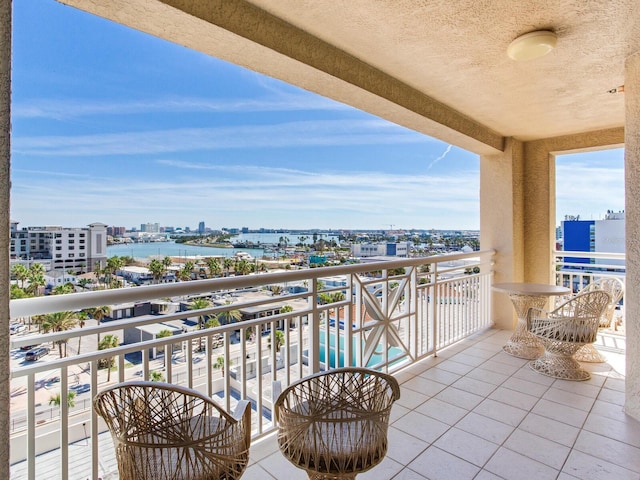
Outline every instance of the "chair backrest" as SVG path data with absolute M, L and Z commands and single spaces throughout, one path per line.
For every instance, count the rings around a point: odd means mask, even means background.
M 617 306 L 624 294 L 624 288 L 623 284 L 619 279 L 612 277 L 602 277 L 591 283 L 582 289 L 579 293 L 585 293 L 597 290 L 602 290 L 608 293 L 611 297 L 609 302 L 603 313 L 602 317 L 604 321 L 601 321 L 601 327 L 608 327 L 611 323 Z
M 276 421 L 282 409 L 302 413 L 309 410 L 317 411 L 342 408 L 348 410 L 356 410 L 360 413 L 368 412 L 377 413 L 390 409 L 392 405 L 400 396 L 400 390 L 398 382 L 393 376 L 367 368 L 345 367 L 318 373 L 304 378 L 293 383 L 280 394 L 274 406 Z
M 192 479 L 239 478 L 247 465 L 251 428 L 249 404 L 241 416 L 234 418 L 209 398 L 192 389 L 161 382 L 131 381 L 117 384 L 98 393 L 94 399 L 94 409 L 105 421 L 112 435 L 121 479 L 136 479 L 143 478 L 166 479 L 188 478 Z
M 554 317 L 558 316 L 584 319 L 593 318 L 599 319 L 606 308 L 611 298 L 609 294 L 602 290 L 594 290 L 584 293 L 580 293 L 556 308 L 550 315 Z

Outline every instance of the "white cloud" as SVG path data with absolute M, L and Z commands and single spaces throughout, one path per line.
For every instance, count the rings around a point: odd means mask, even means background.
M 624 167 L 617 162 L 612 162 L 611 166 L 598 166 L 585 162 L 557 162 L 556 173 L 556 215 L 557 223 L 564 219 L 564 215 L 579 215 L 583 219 L 602 219 L 609 208 L 616 211 L 625 209 L 624 188 Z
M 351 108 L 337 102 L 318 96 L 280 93 L 277 98 L 261 99 L 235 99 L 231 98 L 219 99 L 182 97 L 155 99 L 144 101 L 135 100 L 131 101 L 100 101 L 93 99 L 35 99 L 19 101 L 12 105 L 12 117 L 19 119 L 46 118 L 60 120 L 92 116 L 117 115 L 133 115 L 155 113 L 218 113 L 231 112 L 235 113 L 301 111 L 331 111 L 346 110 Z
M 12 217 L 22 223 L 23 217 L 33 224 L 56 218 L 55 223 L 76 225 L 94 221 L 113 222 L 130 226 L 145 221 L 156 221 L 170 225 L 180 222 L 191 226 L 202 220 L 213 226 L 285 226 L 289 228 L 331 227 L 336 228 L 381 228 L 384 223 L 419 228 L 478 228 L 478 174 L 456 175 L 452 177 L 439 176 L 390 174 L 385 172 L 343 171 L 337 172 L 252 166 L 240 167 L 219 167 L 211 172 L 182 177 L 169 176 L 159 181 L 133 177 L 116 178 L 117 171 L 101 178 L 85 179 L 69 178 L 54 182 L 32 177 L 28 182 L 16 182 L 13 194 Z
M 319 120 L 281 123 L 270 125 L 247 125 L 230 127 L 186 128 L 135 132 L 64 136 L 17 136 L 13 138 L 12 147 L 14 153 L 37 156 L 91 156 L 151 154 L 232 149 L 299 147 L 318 146 L 426 143 L 435 141 L 428 137 L 381 120 L 348 120 L 326 121 Z

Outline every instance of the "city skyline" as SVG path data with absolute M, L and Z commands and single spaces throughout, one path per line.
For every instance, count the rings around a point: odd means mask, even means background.
M 479 160 L 476 155 L 347 106 L 225 62 L 127 28 L 49 0 L 14 3 L 14 39 L 12 125 L 12 219 L 22 226 L 45 225 L 83 226 L 95 222 L 130 228 L 145 222 L 195 228 L 201 220 L 211 227 L 358 229 L 479 229 Z M 607 210 L 624 210 L 623 150 L 615 150 L 563 156 L 557 162 L 557 222 L 568 214 L 587 219 L 602 218 Z

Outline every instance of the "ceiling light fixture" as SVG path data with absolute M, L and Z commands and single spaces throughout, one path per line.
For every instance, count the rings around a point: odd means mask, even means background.
M 526 61 L 541 57 L 547 54 L 555 48 L 557 37 L 554 32 L 547 30 L 540 30 L 527 33 L 518 37 L 508 46 L 507 53 L 511 59 L 519 61 Z

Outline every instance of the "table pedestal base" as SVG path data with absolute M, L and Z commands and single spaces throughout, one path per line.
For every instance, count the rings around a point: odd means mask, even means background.
M 535 336 L 526 330 L 526 323 L 522 322 L 519 319 L 517 329 L 507 343 L 503 346 L 503 350 L 507 353 L 513 356 L 525 359 L 534 360 L 541 356 L 544 352 L 544 348 L 536 336 Z
M 536 359 L 544 353 L 544 347 L 537 337 L 528 331 L 526 321 L 527 312 L 530 307 L 542 308 L 546 305 L 548 298 L 544 296 L 526 295 L 512 293 L 509 295 L 514 306 L 518 319 L 516 328 L 514 333 L 502 349 L 507 353 L 520 358 L 532 360 Z

